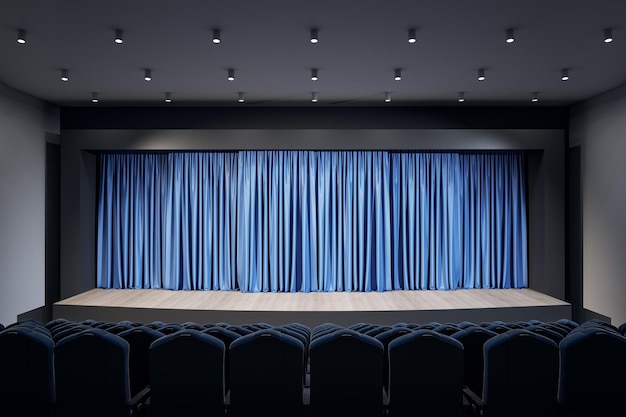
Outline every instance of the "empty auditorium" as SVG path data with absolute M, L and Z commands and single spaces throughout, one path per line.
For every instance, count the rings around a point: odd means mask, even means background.
M 0 417 L 528 417 L 626 417 L 626 220 L 626 3 L 620 0 L 483 1 L 318 1 L 110 0 L 105 2 L 27 0 L 0 5 L 0 397 Z

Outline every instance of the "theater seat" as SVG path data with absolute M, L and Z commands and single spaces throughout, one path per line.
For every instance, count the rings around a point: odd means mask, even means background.
M 617 332 L 589 325 L 588 328 L 573 332 L 561 341 L 560 348 L 560 356 L 561 364 L 558 396 L 562 417 L 597 417 L 620 416 L 626 415 L 623 398 L 626 387 L 626 339 Z
M 452 337 L 461 342 L 464 347 L 464 384 L 472 391 L 476 393 L 482 393 L 483 385 L 483 366 L 484 362 L 483 349 L 485 343 L 498 334 L 483 327 L 475 326 L 469 327 L 459 332 L 455 333 Z
M 150 378 L 151 400 L 150 413 L 151 417 L 170 417 L 223 416 L 225 411 L 224 401 L 225 397 L 224 386 L 224 342 L 214 337 L 189 328 L 157 339 L 150 347 Z
M 33 416 L 52 416 L 55 396 L 53 355 L 54 351 L 54 344 L 51 338 L 26 326 L 15 326 L 0 332 L 0 356 L 2 363 L 0 370 L 0 391 L 2 400 L 0 404 L 0 416 L 12 417 Z
M 117 335 L 127 341 L 130 347 L 129 360 L 129 372 L 131 396 L 135 396 L 148 387 L 150 383 L 149 374 L 149 348 L 153 342 L 164 336 L 162 333 L 144 326 L 140 326 L 129 329 Z
M 125 340 L 102 329 L 90 329 L 65 337 L 57 345 L 55 351 L 55 365 L 57 394 L 56 417 L 98 416 L 96 417 L 128 416 L 136 414 L 141 409 L 145 395 L 131 399 L 129 384 L 129 344 Z
M 428 416 L 449 417 L 462 417 L 464 413 L 463 404 L 463 345 L 455 339 L 432 330 L 418 330 L 397 338 L 390 343 L 388 348 L 389 356 L 389 373 L 388 408 L 390 417 Z
M 302 342 L 293 336 L 271 329 L 262 329 L 233 341 L 230 346 L 230 417 L 247 417 L 257 415 L 263 416 L 292 417 L 302 416 L 304 412 L 303 393 L 304 371 L 304 346 Z
M 558 417 L 557 392 L 559 373 L 559 350 L 555 342 L 543 336 L 524 330 L 514 329 L 488 340 L 484 346 L 484 383 L 481 402 L 470 392 L 466 392 L 472 404 L 476 406 L 483 417 L 524 417 L 531 416 Z
M 349 416 L 370 417 L 381 417 L 383 409 L 383 355 L 384 349 L 382 343 L 373 338 L 348 329 L 343 329 L 317 338 L 310 343 L 310 417 L 340 417 Z

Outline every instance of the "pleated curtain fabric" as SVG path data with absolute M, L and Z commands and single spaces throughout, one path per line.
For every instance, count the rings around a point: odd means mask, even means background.
M 449 290 L 461 288 L 527 288 L 527 230 L 524 152 L 505 151 L 468 153 L 462 152 L 296 151 L 101 153 L 97 235 L 97 286 L 104 288 L 161 288 L 175 290 L 239 290 L 245 292 L 376 291 L 397 290 Z

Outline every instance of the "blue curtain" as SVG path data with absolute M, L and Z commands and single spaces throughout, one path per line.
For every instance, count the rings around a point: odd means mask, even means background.
M 104 288 L 160 288 L 178 290 L 240 290 L 246 292 L 441 290 L 464 288 L 519 288 L 527 286 L 527 237 L 524 156 L 523 152 L 431 153 L 272 151 L 248 151 L 240 152 L 122 153 L 102 154 L 98 208 L 97 261 L 97 286 Z

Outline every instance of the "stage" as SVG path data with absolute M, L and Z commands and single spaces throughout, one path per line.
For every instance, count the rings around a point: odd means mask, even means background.
M 472 321 L 476 322 L 501 320 L 507 322 L 535 320 L 550 321 L 571 317 L 571 304 L 530 289 L 478 289 L 447 291 L 398 291 L 359 293 L 336 292 L 328 293 L 243 293 L 236 291 L 174 291 L 149 289 L 137 290 L 94 289 L 54 303 L 54 317 L 78 321 L 89 319 L 108 321 L 120 321 L 124 320 L 148 322 L 157 321 L 182 323 L 189 321 L 201 324 L 223 322 L 238 324 L 261 322 L 277 325 L 294 322 L 298 322 L 311 327 L 327 322 L 346 326 L 360 322 L 391 324 L 399 322 L 415 323 Z

